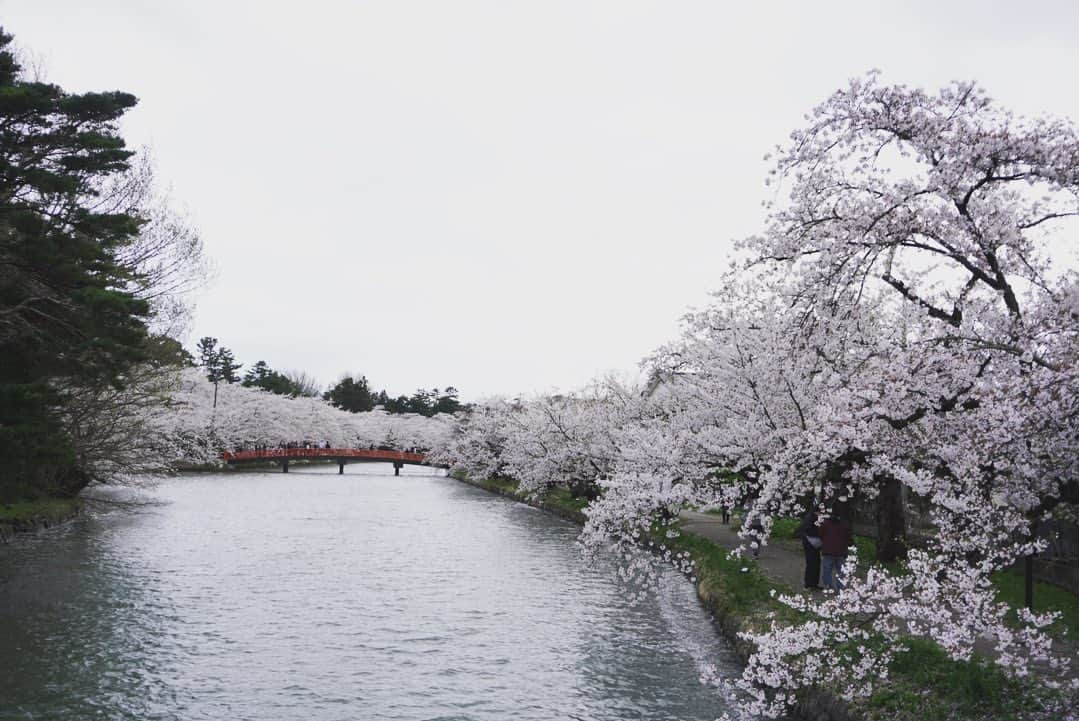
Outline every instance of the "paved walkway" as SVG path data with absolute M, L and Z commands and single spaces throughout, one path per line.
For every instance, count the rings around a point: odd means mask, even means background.
M 801 590 L 803 586 L 804 568 L 804 556 L 800 546 L 783 540 L 769 539 L 768 545 L 763 547 L 757 560 L 761 572 L 772 580 L 780 582 L 795 590 Z M 708 514 L 691 511 L 682 511 L 679 515 L 683 522 L 682 529 L 707 539 L 720 546 L 733 550 L 744 542 L 731 524 L 724 524 L 719 515 Z

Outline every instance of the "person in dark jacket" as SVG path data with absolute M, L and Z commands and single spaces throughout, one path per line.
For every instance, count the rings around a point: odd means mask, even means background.
M 752 533 L 751 537 L 752 539 L 751 546 L 754 558 L 759 558 L 763 543 L 764 529 L 763 522 L 760 516 L 758 515 L 753 517 L 748 528 Z
M 821 559 L 821 547 L 822 543 L 818 526 L 818 517 L 815 510 L 811 509 L 803 517 L 796 534 L 801 538 L 805 559 L 804 585 L 805 589 L 820 589 Z
M 842 568 L 848 554 L 848 549 L 852 543 L 852 536 L 850 528 L 837 513 L 833 513 L 826 518 L 820 524 L 819 536 L 821 540 L 821 551 L 823 563 L 823 587 L 838 591 L 843 587 L 841 579 L 842 573 Z

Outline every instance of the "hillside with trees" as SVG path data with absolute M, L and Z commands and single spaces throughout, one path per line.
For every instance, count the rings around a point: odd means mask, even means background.
M 440 414 L 455 414 L 463 408 L 458 398 L 458 390 L 454 387 L 425 389 L 421 388 L 411 395 L 392 396 L 385 390 L 374 391 L 365 375 L 345 374 L 325 392 L 321 392 L 318 383 L 304 371 L 279 371 L 271 368 L 265 360 L 259 360 L 241 377 L 239 373 L 244 364 L 237 363 L 230 348 L 220 345 L 217 338 L 207 336 L 200 339 L 195 350 L 196 364 L 205 371 L 207 378 L 216 388 L 222 383 L 230 384 L 239 383 L 246 387 L 259 388 L 275 394 L 290 396 L 320 397 L 337 408 L 354 413 L 368 412 L 377 409 L 393 414 L 416 414 L 429 417 Z

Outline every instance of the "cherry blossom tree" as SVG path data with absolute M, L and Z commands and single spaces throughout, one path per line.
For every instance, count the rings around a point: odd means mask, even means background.
M 337 409 L 321 398 L 281 396 L 258 388 L 232 384 L 220 385 L 216 410 L 214 406 L 215 385 L 196 369 L 187 369 L 183 374 L 177 390 L 173 393 L 167 422 L 162 431 L 178 448 L 173 463 L 199 464 L 220 462 L 220 454 L 224 451 L 260 445 L 275 447 L 289 443 L 309 441 L 325 441 L 335 448 L 367 448 L 384 447 L 424 450 L 444 445 L 452 429 L 452 421 L 445 416 L 425 417 L 414 414 L 391 414 L 380 411 L 353 413 Z
M 749 261 L 710 308 L 688 317 L 683 338 L 658 351 L 649 362 L 661 390 L 661 424 L 628 429 L 602 498 L 592 506 L 585 538 L 597 543 L 639 537 L 679 506 L 691 503 L 749 501 L 749 520 L 760 519 L 763 532 L 744 531 L 750 543 L 764 542 L 772 515 L 798 513 L 813 505 L 826 512 L 858 500 L 876 503 L 881 545 L 904 546 L 904 495 L 916 498 L 930 510 L 926 546 L 910 550 L 903 576 L 877 568 L 812 609 L 799 597 L 785 601 L 815 615 L 811 623 L 753 634 L 758 649 L 743 678 L 757 711 L 780 713 L 798 688 L 821 682 L 818 657 L 825 652 L 838 660 L 835 681 L 847 696 L 869 693 L 908 633 L 934 638 L 953 658 L 968 658 L 980 638 L 994 642 L 997 663 L 1020 677 L 1041 663 L 1057 674 L 1067 661 L 1043 631 L 1053 616 L 1022 612 L 1017 626 L 1003 622 L 1008 608 L 996 600 L 989 576 L 1038 550 L 1037 525 L 1056 514 L 1074 511 L 1079 492 L 1076 469 L 1079 310 L 1076 271 L 1052 253 L 1067 220 L 1079 211 L 1079 140 L 1070 124 L 1017 118 L 993 105 L 977 86 L 957 83 L 935 95 L 899 86 L 885 87 L 872 75 L 831 96 L 779 154 L 775 176 L 789 187 L 789 200 L 777 201 L 766 233 L 742 244 Z M 735 472 L 731 483 L 710 485 L 709 472 L 723 467 Z
M 555 486 L 567 487 L 575 496 L 594 498 L 598 482 L 609 474 L 620 453 L 614 442 L 612 432 L 618 423 L 627 401 L 635 397 L 614 383 L 598 383 L 579 393 L 549 395 L 512 403 L 497 399 L 478 404 L 474 410 L 464 415 L 451 442 L 439 452 L 456 469 L 480 477 L 506 477 L 517 481 L 521 490 L 530 493 L 541 493 Z
M 452 472 L 459 472 L 475 478 L 505 478 L 509 476 L 509 469 L 504 454 L 508 441 L 510 415 L 518 411 L 520 405 L 496 398 L 477 404 L 460 415 L 451 433 L 446 436 L 442 443 L 433 447 L 430 456 L 435 462 L 448 466 Z
M 765 233 L 741 243 L 742 263 L 707 308 L 686 317 L 683 334 L 644 361 L 653 381 L 644 391 L 606 386 L 603 392 L 478 405 L 439 451 L 469 474 L 512 476 L 528 491 L 587 478 L 602 491 L 588 507 L 584 544 L 629 548 L 677 533 L 671 521 L 687 506 L 745 505 L 748 515 L 742 532 L 748 544 L 766 543 L 775 517 L 858 507 L 874 511 L 881 560 L 906 559 L 900 575 L 878 565 L 859 575 L 857 554 L 849 556 L 845 589 L 819 602 L 796 596 L 781 600 L 807 614 L 807 623 L 753 630 L 748 636 L 757 646 L 741 682 L 751 713 L 781 714 L 801 688 L 825 682 L 849 698 L 870 693 L 910 635 L 932 638 L 954 659 L 969 659 L 977 643 L 992 642 L 995 662 L 1018 677 L 1040 667 L 1054 684 L 1069 660 L 1044 632 L 1054 615 L 1024 611 L 1006 622 L 1010 609 L 996 599 L 990 576 L 1039 550 L 1038 526 L 1050 518 L 1074 515 L 1079 495 L 1079 377 L 1079 275 L 1060 250 L 1069 220 L 1079 213 L 1079 136 L 1068 122 L 1017 118 L 996 106 L 973 84 L 955 83 L 936 94 L 882 83 L 871 73 L 824 101 L 778 153 L 774 177 L 787 192 L 776 197 Z M 926 511 L 919 545 L 907 539 L 909 498 Z M 679 564 L 685 561 L 662 546 L 660 554 Z
M 610 433 L 612 426 L 616 422 L 609 399 L 601 388 L 594 388 L 588 393 L 540 397 L 524 405 L 508 419 L 508 441 L 503 454 L 511 475 L 519 481 L 522 490 L 536 492 L 557 485 L 568 487 L 575 496 L 594 498 L 598 487 L 597 483 L 608 475 L 618 454 Z
M 781 508 L 796 476 L 831 463 L 820 501 L 829 506 L 851 494 L 874 496 L 903 487 L 929 503 L 934 528 L 925 549 L 911 551 L 904 577 L 878 569 L 811 611 L 827 622 L 754 636 L 760 650 L 745 675 L 767 709 L 778 713 L 793 689 L 820 680 L 812 657 L 825 649 L 839 655 L 853 645 L 843 685 L 848 695 L 865 694 L 885 671 L 903 632 L 933 637 L 953 658 L 968 658 L 979 638 L 993 639 L 998 664 L 1016 675 L 1026 675 L 1035 661 L 1059 670 L 1065 663 L 1042 630 L 1052 617 L 1023 612 L 1017 629 L 1003 622 L 1008 608 L 996 601 L 988 576 L 1039 549 L 1037 524 L 1079 501 L 1077 377 L 1079 315 L 1075 269 L 1050 262 L 1065 221 L 1079 212 L 1079 138 L 1071 125 L 1058 121 L 1021 119 L 996 107 L 976 85 L 958 83 L 934 95 L 900 86 L 886 87 L 873 74 L 830 97 L 778 155 L 776 176 L 790 185 L 790 201 L 776 208 L 766 234 L 744 242 L 755 269 L 783 274 L 787 304 L 801 319 L 794 346 L 813 351 L 828 382 L 793 450 L 773 458 L 759 490 Z M 882 635 L 889 643 L 866 643 Z

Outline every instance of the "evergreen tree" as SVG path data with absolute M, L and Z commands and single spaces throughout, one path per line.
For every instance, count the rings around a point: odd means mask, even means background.
M 137 102 L 133 96 L 122 92 L 70 94 L 55 85 L 25 80 L 11 49 L 12 37 L 0 30 L 0 268 L 0 445 L 5 472 L 0 484 L 0 496 L 12 497 L 46 493 L 76 493 L 89 481 L 50 411 L 58 401 L 55 389 L 66 383 L 120 385 L 127 369 L 145 357 L 148 304 L 134 295 L 140 279 L 134 268 L 121 262 L 119 253 L 138 235 L 141 219 L 128 214 L 100 212 L 95 202 L 105 180 L 126 169 L 131 156 L 117 130 L 117 120 Z
M 443 391 L 437 388 L 429 390 L 420 388 L 411 396 L 403 396 L 392 397 L 384 390 L 380 390 L 372 396 L 374 405 L 380 406 L 387 412 L 395 414 L 415 413 L 429 417 L 441 413 L 454 413 L 461 410 L 462 406 L 458 399 L 458 392 L 456 388 L 449 386 Z
M 218 356 L 218 368 L 222 380 L 231 384 L 239 382 L 240 378 L 237 372 L 243 365 L 239 363 L 236 363 L 232 352 L 229 348 L 222 347 Z
M 432 410 L 432 415 L 443 413 L 453 414 L 461 410 L 461 405 L 458 399 L 458 392 L 456 388 L 449 386 L 438 396 L 433 405 Z
M 383 405 L 385 410 L 390 413 L 395 413 L 399 414 L 411 412 L 411 399 L 407 396 L 402 395 L 395 398 L 386 396 L 386 401 Z
M 296 381 L 287 373 L 282 373 L 271 369 L 265 361 L 260 360 L 246 373 L 242 382 L 243 386 L 261 388 L 278 395 L 301 396 L 318 395 L 317 390 L 308 390 L 308 380 Z M 292 374 L 301 377 L 307 379 L 303 374 Z
M 408 399 L 407 408 L 407 412 L 415 413 L 425 416 L 430 416 L 432 412 L 433 400 L 438 391 L 437 388 L 432 391 L 428 391 L 424 389 L 419 389 Z
M 324 398 L 337 407 L 352 412 L 364 412 L 372 410 L 375 404 L 366 377 L 361 376 L 357 379 L 346 375 L 333 387 L 324 394 Z
M 214 399 L 213 408 L 217 406 L 218 384 L 223 381 L 229 384 L 239 382 L 239 377 L 236 372 L 242 365 L 235 362 L 231 350 L 223 346 L 218 348 L 218 339 L 211 337 L 203 337 L 198 343 L 197 348 L 199 363 L 206 373 L 208 380 L 214 384 Z
M 209 380 L 215 381 L 217 365 L 217 349 L 218 339 L 211 337 L 203 337 L 198 342 L 196 349 L 198 360 L 198 364 L 205 369 Z
M 264 360 L 259 360 L 247 371 L 241 384 L 246 387 L 259 387 L 266 388 L 265 383 L 276 373 L 272 371 Z

